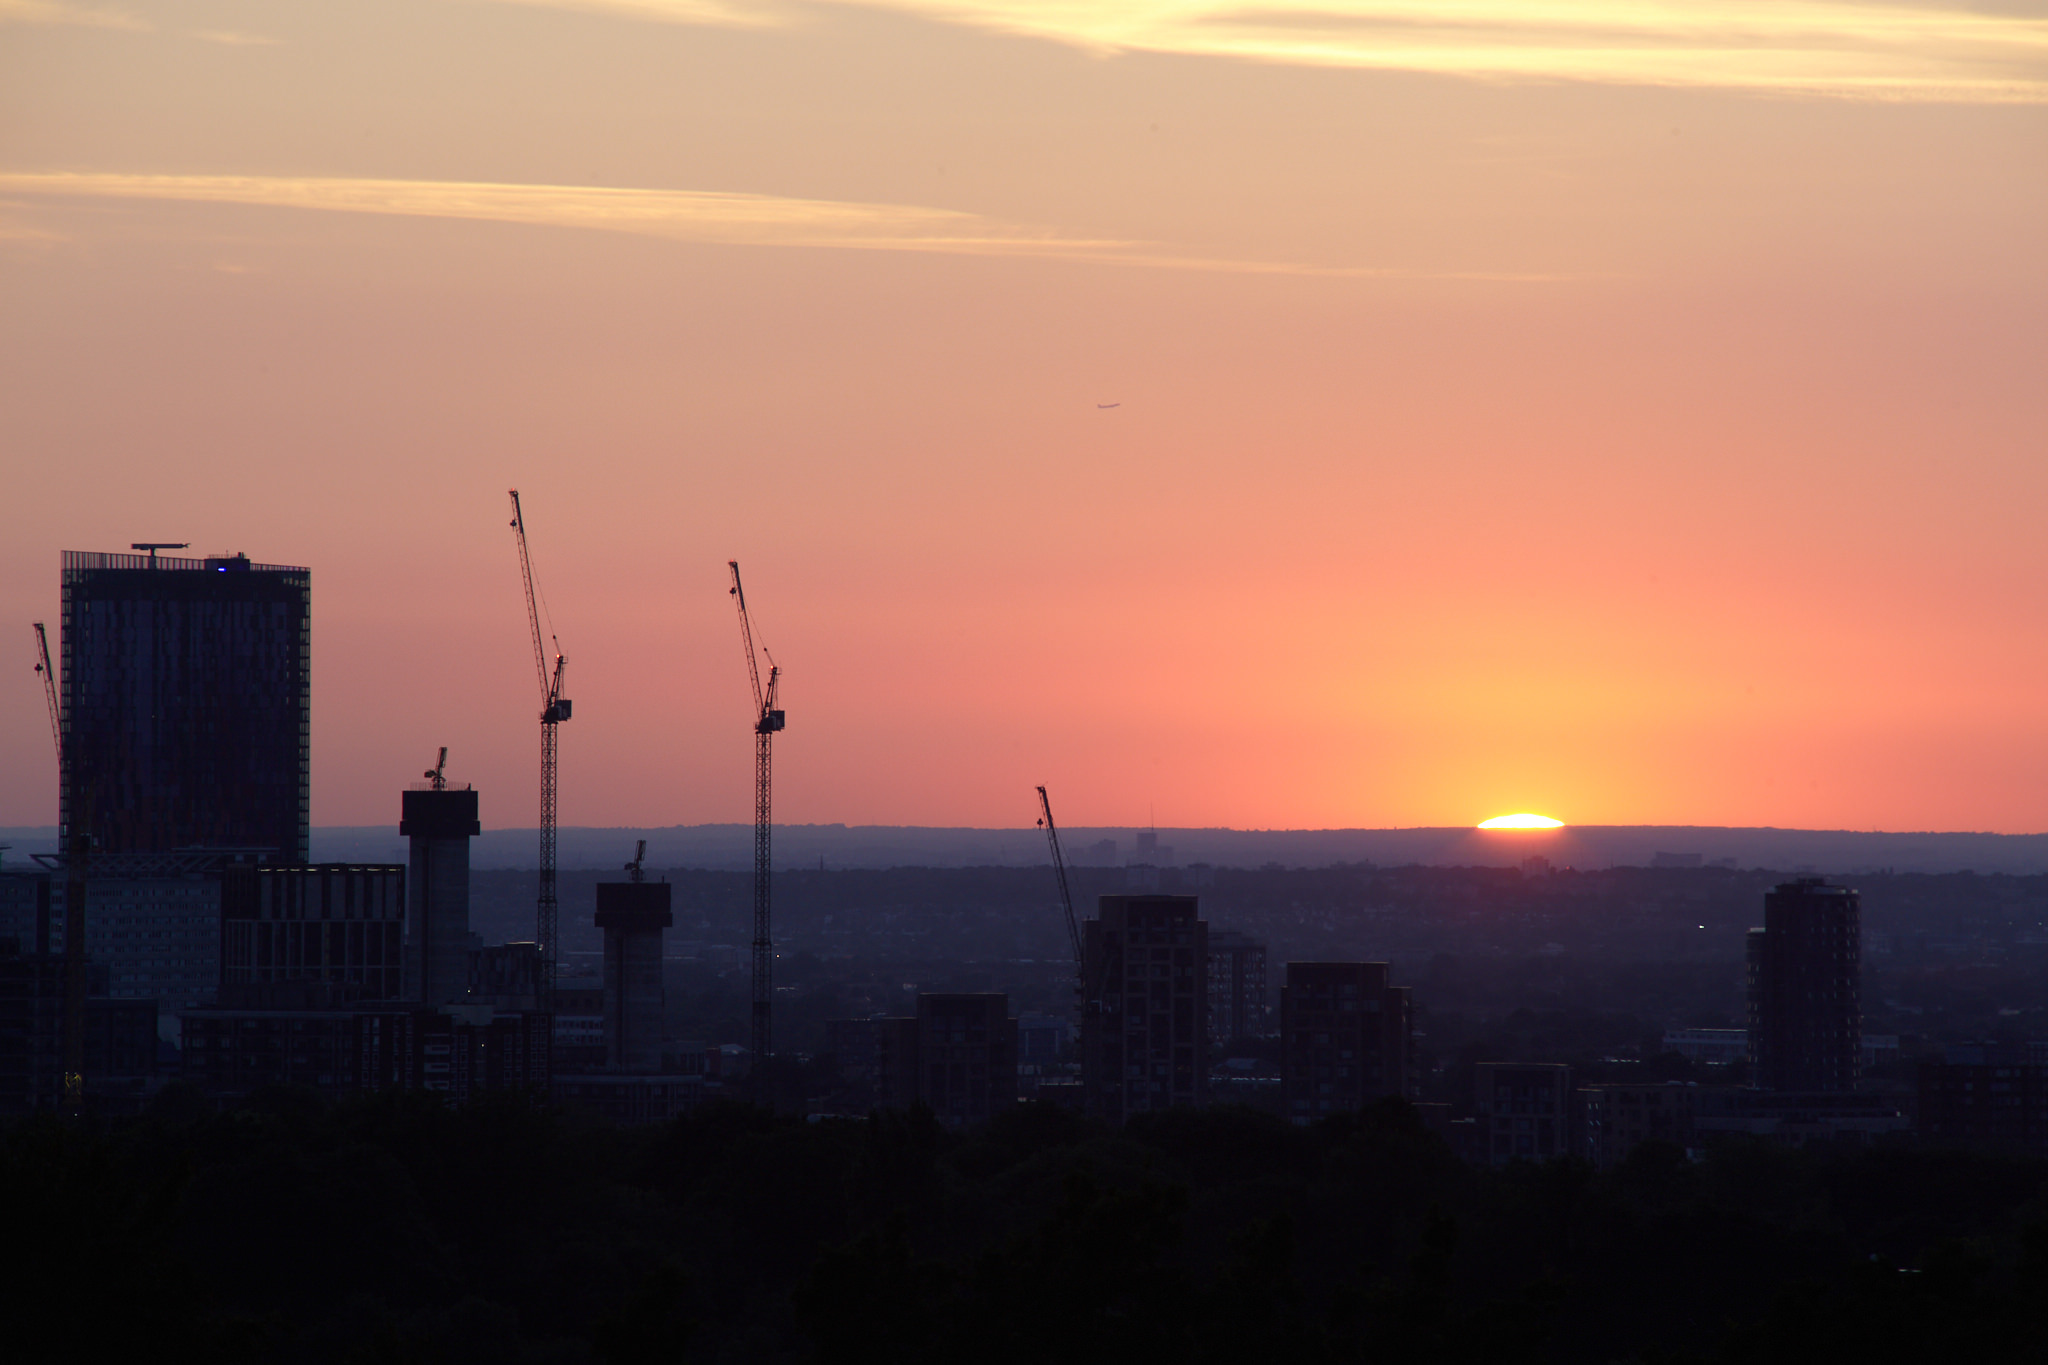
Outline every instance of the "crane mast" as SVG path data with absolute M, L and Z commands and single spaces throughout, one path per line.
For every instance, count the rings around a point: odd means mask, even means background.
M 551 631 L 544 637 L 519 493 L 510 489 L 512 515 L 541 699 L 541 792 L 536 940 L 540 955 L 539 1008 L 552 1010 L 558 963 L 557 838 L 557 727 L 571 716 L 571 702 L 563 695 L 566 662 Z M 549 645 L 553 647 L 551 667 Z
M 89 822 L 84 807 L 85 787 L 67 767 L 56 678 L 51 662 L 44 624 L 33 623 L 37 644 L 37 671 L 42 678 L 61 780 L 71 786 L 66 829 L 62 832 L 66 851 L 65 927 L 62 1024 L 63 1112 L 75 1116 L 83 1109 L 84 1021 L 86 988 L 85 937 L 85 906 L 88 894 L 87 867 L 90 844 Z
M 729 561 L 732 583 L 730 593 L 736 601 L 755 707 L 756 765 L 756 801 L 754 850 L 751 1045 L 756 1065 L 763 1064 L 772 1052 L 772 943 L 770 901 L 772 785 L 772 736 L 785 726 L 784 712 L 778 707 L 779 669 L 769 654 L 770 669 L 764 690 L 737 561 Z

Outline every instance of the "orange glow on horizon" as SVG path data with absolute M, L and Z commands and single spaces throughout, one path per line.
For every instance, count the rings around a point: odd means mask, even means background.
M 1499 816 L 1480 822 L 1477 828 L 1489 830 L 1547 830 L 1561 828 L 1564 822 L 1550 817 L 1531 813 L 1518 813 Z
M 1474 807 L 1571 809 L 1575 824 L 2030 832 L 2048 829 L 2043 540 L 2048 268 L 2048 21 L 1962 0 L 1671 1 L 1371 0 L 1120 3 L 904 0 L 776 6 L 738 0 L 555 0 L 434 6 L 222 5 L 215 29 L 170 0 L 0 2 L 8 98 L 0 199 L 0 645 L 61 616 L 59 553 L 165 539 L 313 569 L 312 823 L 382 827 L 442 744 L 490 828 L 532 828 L 539 808 L 531 644 L 502 490 L 519 486 L 576 703 L 559 752 L 563 827 L 748 824 L 754 811 L 754 711 L 727 590 L 735 557 L 785 670 L 774 813 L 788 824 L 1028 827 L 1041 781 L 1073 827 L 1460 829 Z M 57 758 L 34 674 L 0 674 L 0 832 L 56 822 Z M 1486 823 L 1474 854 L 1574 840 Z

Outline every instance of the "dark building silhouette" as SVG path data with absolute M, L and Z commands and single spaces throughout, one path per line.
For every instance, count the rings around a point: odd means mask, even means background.
M 404 964 L 402 992 L 405 999 L 436 1005 L 462 1002 L 467 998 L 469 982 L 470 839 L 480 832 L 477 791 L 469 789 L 403 791 L 400 834 L 410 839 Z
M 129 554 L 65 552 L 62 563 L 61 669 L 64 769 L 60 789 L 60 818 L 68 828 L 82 818 L 100 854 L 167 853 L 198 848 L 257 849 L 283 862 L 308 862 L 310 778 L 310 570 L 253 563 L 244 556 L 199 560 Z
M 500 1012 L 486 1006 L 453 1005 L 436 1008 L 396 1003 L 343 1009 L 204 1009 L 186 1014 L 183 1023 L 182 1075 L 215 1096 L 244 1095 L 268 1085 L 304 1086 L 330 1098 L 384 1091 L 424 1091 L 458 1105 L 487 1090 L 547 1091 L 550 1080 L 549 1018 L 538 1012 Z
M 1099 899 L 1098 916 L 1084 923 L 1084 1010 L 1080 1053 L 1087 1110 L 1117 1124 L 1139 1112 L 1208 1102 L 1208 925 L 1199 918 L 1197 897 L 1166 895 L 1105 895 Z
M 595 986 L 558 986 L 554 993 L 553 1010 L 554 1064 L 559 1071 L 601 1069 L 605 1060 L 605 1000 L 603 988 Z M 539 970 L 538 948 L 535 944 L 535 972 Z
M 22 952 L 50 953 L 54 906 L 52 876 L 47 868 L 32 866 L 0 866 L 0 938 L 15 940 Z
M 835 1059 L 841 1090 L 841 1108 L 861 1114 L 873 1109 L 909 1109 L 918 1099 L 918 1022 L 915 1018 L 875 1017 L 871 1018 L 830 1020 L 827 1024 L 827 1050 Z
M 660 1068 L 664 1003 L 662 968 L 663 931 L 673 923 L 670 886 L 665 882 L 598 883 L 594 924 L 603 934 L 603 1001 L 606 1068 L 613 1071 L 652 1072 Z
M 953 1127 L 978 1124 L 1016 1103 L 1018 1075 L 1018 1023 L 1008 1015 L 1008 995 L 997 993 L 955 994 L 918 994 L 916 1032 L 918 1099 L 943 1123 Z
M 486 1006 L 448 1006 L 356 1013 L 356 1084 L 362 1091 L 417 1090 L 442 1094 L 451 1104 L 460 1104 L 485 1091 L 508 1090 L 547 1093 L 551 1079 L 551 1018 L 542 1011 L 498 1012 Z
M 1208 1032 L 1211 1045 L 1224 1045 L 1235 1039 L 1265 1036 L 1269 1026 L 1269 1000 L 1266 944 L 1240 932 L 1213 929 L 1209 935 L 1208 960 Z
M 1282 994 L 1282 1090 L 1286 1115 L 1299 1124 L 1334 1113 L 1355 1111 L 1378 1098 L 1410 1096 L 1411 1010 L 1409 989 L 1389 986 L 1386 963 L 1288 963 Z
M 469 955 L 469 1003 L 491 1005 L 500 1010 L 530 1010 L 537 1007 L 541 969 L 541 959 L 538 944 L 529 940 L 477 947 Z M 563 993 L 558 991 L 557 1013 L 560 1017 Z
M 196 850 L 165 853 L 94 854 L 89 863 L 84 922 L 84 955 L 104 976 L 106 993 L 115 998 L 158 1000 L 165 1014 L 176 1015 L 188 1008 L 216 1003 L 223 970 L 223 912 L 238 878 L 252 874 L 259 854 L 250 851 Z M 57 871 L 51 878 L 50 951 L 63 953 L 69 884 L 62 855 L 44 859 Z
M 357 1091 L 356 1014 L 347 1008 L 219 1007 L 190 1011 L 182 1019 L 180 1076 L 215 1098 L 246 1095 L 263 1087 L 288 1086 L 310 1089 L 331 1100 Z
M 61 955 L 23 951 L 16 939 L 0 937 L 0 1116 L 56 1106 L 61 1094 L 64 963 Z M 125 1107 L 119 1101 L 139 1102 L 158 1069 L 158 1016 L 155 1001 L 105 998 L 103 973 L 93 972 L 98 993 L 86 1000 L 84 1019 L 85 1068 L 88 1100 L 102 1110 Z
M 708 1094 L 718 1093 L 715 1083 L 702 1072 L 691 1074 L 581 1073 L 554 1075 L 550 1091 L 553 1102 L 577 1113 L 617 1124 L 642 1124 L 668 1122 L 704 1102 Z
M 1947 1048 L 1943 1060 L 1923 1062 L 1919 1068 L 1917 1122 L 1922 1139 L 1935 1144 L 2048 1154 L 2048 1042 L 1962 1045 Z
M 1698 1085 L 1674 1081 L 1659 1083 L 1604 1083 L 1583 1087 L 1577 1092 L 1580 1104 L 1579 1120 L 1583 1157 L 1602 1170 L 1619 1164 L 1643 1141 L 1661 1141 L 1684 1147 L 1694 1143 L 1695 1123 L 1703 1095 L 1718 1098 L 1718 1093 Z
M 1518 1159 L 1544 1161 L 1572 1153 L 1578 1145 L 1571 1067 L 1560 1064 L 1482 1064 L 1475 1067 L 1480 1156 L 1489 1165 L 1503 1165 Z
M 223 875 L 220 1003 L 229 1005 L 330 1006 L 358 1000 L 393 1000 L 401 992 L 405 911 L 405 869 L 398 865 L 319 864 L 236 868 Z
M 1760 1090 L 1813 1094 L 1854 1092 L 1861 1070 L 1860 956 L 1860 901 L 1856 892 L 1811 878 L 1785 883 L 1765 895 L 1765 926 L 1749 931 L 1747 943 L 1749 1030 L 1753 1085 Z

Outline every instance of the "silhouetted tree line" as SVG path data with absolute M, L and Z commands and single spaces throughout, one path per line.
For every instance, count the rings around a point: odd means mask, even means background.
M 8 1359 L 180 1362 L 815 1362 L 1370 1361 L 1773 1362 L 2039 1359 L 2048 1323 L 2048 1161 L 1905 1148 L 1813 1153 L 1741 1145 L 1697 1163 L 1653 1145 L 1607 1174 L 1569 1163 L 1486 1171 L 1464 1167 L 1398 1102 L 1301 1130 L 1245 1109 L 1166 1112 L 1112 1132 L 1068 1113 L 1028 1106 L 975 1133 L 947 1134 L 921 1111 L 816 1123 L 728 1103 L 646 1130 L 599 1127 L 502 1097 L 454 1113 L 414 1095 L 325 1107 L 300 1094 L 273 1093 L 226 1114 L 173 1089 L 142 1120 L 71 1127 L 39 1118 L 0 1133 L 0 1211 L 15 1251 L 1 1280 Z

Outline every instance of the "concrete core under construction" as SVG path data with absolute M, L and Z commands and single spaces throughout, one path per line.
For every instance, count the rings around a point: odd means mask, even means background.
M 463 1002 L 468 992 L 469 956 L 470 839 L 480 833 L 477 791 L 465 790 L 411 790 L 403 792 L 400 833 L 411 841 L 406 891 L 406 932 L 403 968 L 403 996 L 431 1005 Z
M 662 973 L 663 931 L 673 923 L 670 885 L 664 882 L 598 883 L 595 922 L 603 934 L 603 1005 L 607 1070 L 630 1072 L 654 1072 L 660 1068 L 664 1004 Z

